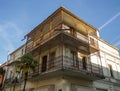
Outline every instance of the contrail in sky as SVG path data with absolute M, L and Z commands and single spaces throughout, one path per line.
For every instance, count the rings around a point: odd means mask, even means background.
M 114 20 L 119 16 L 120 16 L 120 12 L 119 12 L 110 19 L 97 29 L 99 29 L 99 31 L 105 27 Z

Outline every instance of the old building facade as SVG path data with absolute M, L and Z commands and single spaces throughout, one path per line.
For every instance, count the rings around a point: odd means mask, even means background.
M 26 87 L 26 91 L 120 91 L 120 59 L 118 49 L 100 38 L 98 30 L 92 26 L 76 16 L 63 7 L 61 7 L 57 10 L 39 25 L 24 37 L 28 38 L 27 39 L 27 41 L 24 46 L 21 47 L 10 55 L 12 57 L 8 66 L 15 75 L 15 68 L 12 64 L 13 61 L 22 56 L 22 55 L 16 58 L 13 56 L 18 54 L 16 53 L 30 53 L 38 63 L 34 72 L 30 70 L 28 79 Z M 22 91 L 23 86 L 23 82 L 21 78 L 21 73 L 18 78 L 20 80 L 16 85 L 15 91 Z M 11 84 L 5 83 L 5 88 L 3 88 L 7 91 L 13 91 L 14 83 L 13 86 L 11 81 L 8 82 Z M 8 75 L 7 75 L 6 79 L 11 79 L 15 77 L 10 76 L 10 71 L 8 71 Z

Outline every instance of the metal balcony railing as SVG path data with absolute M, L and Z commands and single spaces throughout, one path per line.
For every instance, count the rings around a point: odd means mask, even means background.
M 31 71 L 29 72 L 29 76 L 36 75 L 37 74 L 38 75 L 39 74 L 48 73 L 59 70 L 60 69 L 68 70 L 80 72 L 80 73 L 83 72 L 81 73 L 86 73 L 93 74 L 94 76 L 94 74 L 99 76 L 103 76 L 103 74 L 101 66 L 97 65 L 93 64 L 95 65 L 88 63 L 90 64 L 86 64 L 86 67 L 83 67 L 83 65 L 82 61 L 74 60 L 73 60 L 70 58 L 66 56 L 61 56 L 54 58 L 54 60 L 51 60 L 47 61 L 46 65 L 44 62 L 44 64 L 42 63 L 36 66 L 34 73 L 33 71 Z
M 4 83 L 7 84 L 20 83 L 21 78 L 20 80 L 20 78 L 14 79 L 16 78 L 7 78 L 9 79 L 5 79 Z

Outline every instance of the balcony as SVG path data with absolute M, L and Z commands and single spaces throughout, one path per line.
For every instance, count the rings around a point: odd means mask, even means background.
M 52 46 L 57 45 L 61 43 L 64 44 L 72 45 L 70 46 L 76 47 L 80 50 L 88 54 L 89 54 L 89 43 L 88 38 L 84 35 L 83 35 L 78 32 L 75 33 L 75 35 L 70 32 L 70 30 L 66 29 L 55 29 L 57 30 L 53 30 L 45 34 L 39 38 L 35 41 L 31 41 L 26 44 L 26 51 L 27 53 L 32 51 L 41 46 L 42 48 L 40 49 L 44 49 L 43 46 L 44 48 L 45 46 L 46 50 L 48 45 L 54 45 Z M 47 45 L 46 47 L 45 44 Z
M 89 36 L 89 43 L 90 49 L 90 53 L 93 53 L 99 51 L 98 40 L 95 38 L 91 36 Z
M 89 64 L 86 65 L 86 69 L 85 66 L 84 68 L 82 62 L 77 60 L 78 61 L 74 61 L 70 58 L 66 56 L 60 56 L 58 57 L 57 57 L 53 60 L 46 61 L 46 63 L 44 62 L 40 63 L 42 64 L 37 65 L 35 70 L 34 72 L 30 71 L 29 73 L 29 77 L 30 79 L 33 78 L 34 80 L 37 79 L 43 79 L 51 77 L 59 76 L 76 77 L 81 78 L 92 81 L 101 79 L 105 79 L 104 78 L 101 66 L 97 65 L 93 65 Z
M 6 86 L 10 86 L 16 84 L 17 85 L 21 83 L 19 82 L 23 81 L 19 78 L 15 79 L 16 78 L 7 78 L 6 80 L 5 78 L 4 85 Z

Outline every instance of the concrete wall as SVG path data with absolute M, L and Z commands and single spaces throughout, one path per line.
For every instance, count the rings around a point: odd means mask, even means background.
M 99 41 L 100 55 L 101 60 L 103 68 L 104 75 L 108 77 L 111 77 L 109 65 L 113 66 L 112 67 L 113 73 L 113 77 L 117 79 L 120 79 L 120 69 L 119 71 L 120 67 L 120 62 L 119 53 L 117 49 L 109 45 L 107 45 L 109 44 L 104 41 Z
M 25 45 L 22 46 L 10 54 L 10 62 L 14 61 L 20 57 L 25 54 Z

